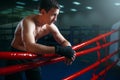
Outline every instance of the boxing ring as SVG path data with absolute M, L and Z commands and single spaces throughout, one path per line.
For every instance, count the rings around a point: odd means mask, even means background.
M 98 36 L 94 38 L 84 42 L 71 47 L 76 51 L 76 57 L 83 56 L 83 55 L 92 54 L 92 52 L 96 52 L 97 56 L 97 60 L 95 62 L 81 70 L 63 78 L 62 80 L 72 80 L 91 70 L 92 69 L 94 70 L 94 74 L 93 72 L 92 75 L 91 80 L 98 80 L 100 76 L 105 75 L 107 71 L 113 67 L 119 60 L 120 59 L 116 59 L 116 61 L 112 62 L 110 63 L 112 64 L 109 64 L 105 61 L 107 61 L 112 57 L 117 54 L 120 50 L 118 49 L 115 51 L 111 53 L 108 52 L 107 48 L 111 45 L 118 42 L 119 41 L 120 41 L 120 40 L 115 40 L 110 42 L 107 42 L 106 38 L 112 34 L 120 30 L 112 30 L 112 31 L 99 35 Z M 26 69 L 30 69 L 40 66 L 45 66 L 43 65 L 53 64 L 59 62 L 64 61 L 65 58 L 54 54 L 46 54 L 39 56 L 35 54 L 26 52 L 0 52 L 0 59 L 6 59 L 10 60 L 21 59 L 35 59 L 39 58 L 40 60 L 33 62 L 22 64 L 15 65 L 3 67 L 0 68 L 0 75 L 2 75 L 2 76 L 14 73 L 21 71 L 28 70 Z M 105 63 L 107 64 L 106 68 L 102 70 L 98 73 L 96 75 L 96 71 L 99 66 L 101 63 Z M 95 43 L 97 45 L 94 47 L 83 50 L 79 50 L 91 44 Z M 105 55 L 102 59 L 101 57 L 101 53 L 100 50 L 103 49 L 105 49 Z M 101 40 L 102 42 L 102 43 L 100 42 Z

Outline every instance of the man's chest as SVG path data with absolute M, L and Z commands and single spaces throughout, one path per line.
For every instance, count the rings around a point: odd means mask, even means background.
M 48 34 L 49 34 L 49 29 L 45 27 L 41 27 L 43 28 L 36 28 L 34 32 L 35 40 L 37 40 L 42 37 Z

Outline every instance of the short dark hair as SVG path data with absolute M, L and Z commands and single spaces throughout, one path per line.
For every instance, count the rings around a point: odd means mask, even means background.
M 60 7 L 59 3 L 55 0 L 40 0 L 39 10 L 41 11 L 41 9 L 45 9 L 47 13 L 51 8 L 55 8 L 60 9 Z

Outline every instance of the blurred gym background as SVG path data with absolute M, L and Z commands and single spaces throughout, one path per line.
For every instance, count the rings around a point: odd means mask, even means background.
M 95 37 L 103 33 L 110 31 L 113 25 L 118 22 L 120 21 L 120 0 L 56 0 L 60 3 L 61 7 L 60 14 L 59 14 L 57 22 L 55 23 L 58 27 L 63 35 L 70 41 L 72 45 L 75 45 L 82 42 L 86 41 Z M 12 39 L 14 35 L 13 35 L 17 24 L 20 20 L 26 16 L 33 14 L 37 14 L 39 13 L 38 8 L 39 0 L 1 0 L 0 5 L 0 51 L 9 51 L 9 47 Z M 86 65 L 93 60 L 94 60 L 94 57 L 85 56 L 76 60 L 76 62 L 71 66 L 69 68 L 62 63 L 58 63 L 54 65 L 44 66 L 42 71 L 43 73 L 43 80 L 47 80 L 49 79 L 54 80 L 58 80 L 66 75 L 70 72 L 71 68 L 77 69 Z M 120 80 L 120 77 L 118 77 L 118 74 L 120 74 L 120 68 L 119 66 L 115 66 L 110 72 L 106 79 L 107 80 L 112 80 L 115 78 L 116 80 Z M 43 37 L 42 43 L 44 43 L 47 45 L 52 45 L 56 44 L 52 36 L 50 35 Z M 0 60 L 0 67 L 4 67 L 5 65 L 5 60 Z M 81 79 L 75 79 L 78 80 L 89 80 L 89 75 L 87 79 L 86 76 L 83 79 L 81 76 Z M 4 80 L 4 76 L 0 77 L 0 80 Z M 50 42 L 45 43 L 46 39 L 47 41 L 49 40 Z M 59 76 L 54 75 L 56 74 L 59 74 Z M 47 75 L 48 77 L 49 78 L 45 79 Z M 110 39 L 108 38 L 107 40 L 109 41 Z M 59 68 L 55 68 L 55 66 L 57 67 Z M 87 46 L 90 47 L 92 46 Z

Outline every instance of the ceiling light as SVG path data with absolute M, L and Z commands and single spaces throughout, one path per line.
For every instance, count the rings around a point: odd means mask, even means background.
M 16 4 L 25 5 L 25 3 L 21 2 L 16 2 Z
M 29 11 L 25 11 L 27 12 L 22 12 L 23 17 L 24 16 L 29 15 L 33 12 Z
M 73 1 L 73 4 L 78 5 L 80 5 L 80 3 L 75 1 L 74 3 Z
M 70 11 L 76 12 L 78 10 L 76 9 L 72 9 L 74 8 L 70 9 Z
M 115 6 L 120 6 L 120 3 L 115 3 L 114 2 Z
M 7 14 L 12 13 L 12 10 L 10 9 L 8 9 L 0 12 L 3 14 Z
M 64 11 L 60 11 L 60 13 L 64 13 Z
M 92 7 L 88 6 L 85 8 L 90 10 L 93 9 Z
M 39 13 L 39 10 L 34 9 L 33 12 L 34 13 L 36 14 Z
M 64 8 L 64 5 L 60 5 L 60 8 Z
M 16 8 L 20 8 L 23 9 L 25 7 L 21 6 L 16 6 Z

